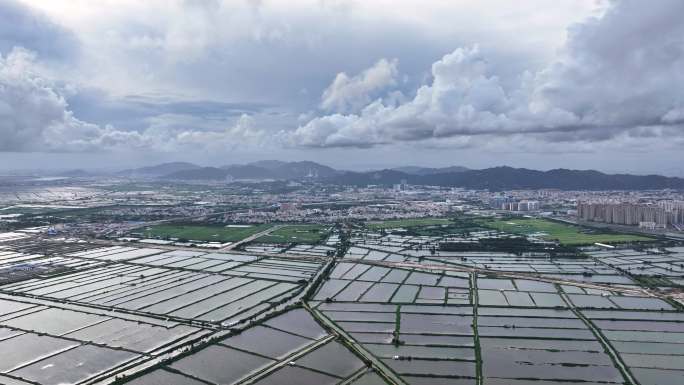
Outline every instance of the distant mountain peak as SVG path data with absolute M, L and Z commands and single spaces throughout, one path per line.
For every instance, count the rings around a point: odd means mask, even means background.
M 273 160 L 265 160 L 243 164 L 234 164 L 223 166 L 219 168 L 213 167 L 200 168 L 181 170 L 163 175 L 163 179 L 194 180 L 222 180 L 229 177 L 233 179 L 268 180 L 272 179 L 281 180 L 313 179 L 324 178 L 328 178 L 340 173 L 333 168 L 309 161 L 288 162 Z
M 202 168 L 202 167 L 192 163 L 186 162 L 168 162 L 152 166 L 144 167 L 133 169 L 125 170 L 118 173 L 119 175 L 132 176 L 137 176 L 156 177 L 182 171 L 198 169 Z

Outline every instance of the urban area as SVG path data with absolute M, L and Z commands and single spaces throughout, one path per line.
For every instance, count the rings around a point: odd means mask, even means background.
M 401 384 L 584 385 L 613 384 L 680 385 L 684 376 L 684 193 L 676 190 L 487 190 L 398 183 L 390 185 L 344 185 L 309 176 L 295 180 L 168 181 L 155 178 L 110 175 L 105 177 L 3 177 L 0 193 L 0 351 L 13 353 L 0 359 L 0 384 L 303 384 Z

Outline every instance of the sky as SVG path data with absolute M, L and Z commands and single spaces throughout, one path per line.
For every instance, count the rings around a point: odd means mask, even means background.
M 189 161 L 204 165 L 223 165 L 268 159 L 317 161 L 337 168 L 357 170 L 412 165 L 483 168 L 504 165 L 537 169 L 565 168 L 684 176 L 684 2 L 677 0 L 554 0 L 499 1 L 431 0 L 416 1 L 396 0 L 145 0 L 0 0 L 0 170 L 44 168 L 125 168 L 171 161 Z

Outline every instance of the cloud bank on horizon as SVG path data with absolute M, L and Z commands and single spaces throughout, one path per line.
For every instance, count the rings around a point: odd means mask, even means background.
M 219 152 L 238 148 L 264 151 L 276 148 L 363 148 L 413 145 L 441 149 L 478 148 L 493 150 L 512 147 L 529 152 L 597 151 L 608 146 L 629 151 L 680 149 L 684 146 L 684 22 L 684 2 L 672 0 L 645 3 L 637 0 L 615 1 L 604 4 L 561 2 L 541 18 L 539 9 L 547 2 L 528 1 L 515 13 L 497 2 L 438 4 L 412 14 L 410 2 L 388 10 L 380 2 L 370 5 L 341 1 L 295 2 L 288 6 L 266 2 L 178 1 L 167 7 L 156 1 L 95 4 L 91 2 L 24 2 L 0 0 L 0 152 L 194 151 Z

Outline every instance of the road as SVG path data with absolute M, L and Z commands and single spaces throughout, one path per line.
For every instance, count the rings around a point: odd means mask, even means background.
M 284 225 L 276 225 L 263 231 L 254 234 L 237 242 L 232 243 L 218 250 L 221 251 L 227 251 L 232 250 L 237 247 L 243 244 L 248 243 L 263 236 L 267 235 L 276 230 L 280 228 L 284 227 Z
M 367 362 L 370 362 L 378 375 L 385 379 L 389 383 L 399 385 L 406 385 L 402 378 L 396 374 L 383 362 L 368 351 L 362 344 L 358 342 L 345 331 L 328 318 L 321 312 L 317 309 L 313 308 L 312 309 L 306 301 L 303 304 L 304 308 L 330 333 L 344 341 L 346 346 Z
M 587 327 L 592 332 L 596 338 L 603 346 L 606 352 L 612 359 L 628 384 L 640 384 L 634 378 L 623 361 L 620 355 L 610 343 L 589 319 L 580 311 L 568 297 L 565 292 L 561 291 L 559 294 L 570 309 Z

